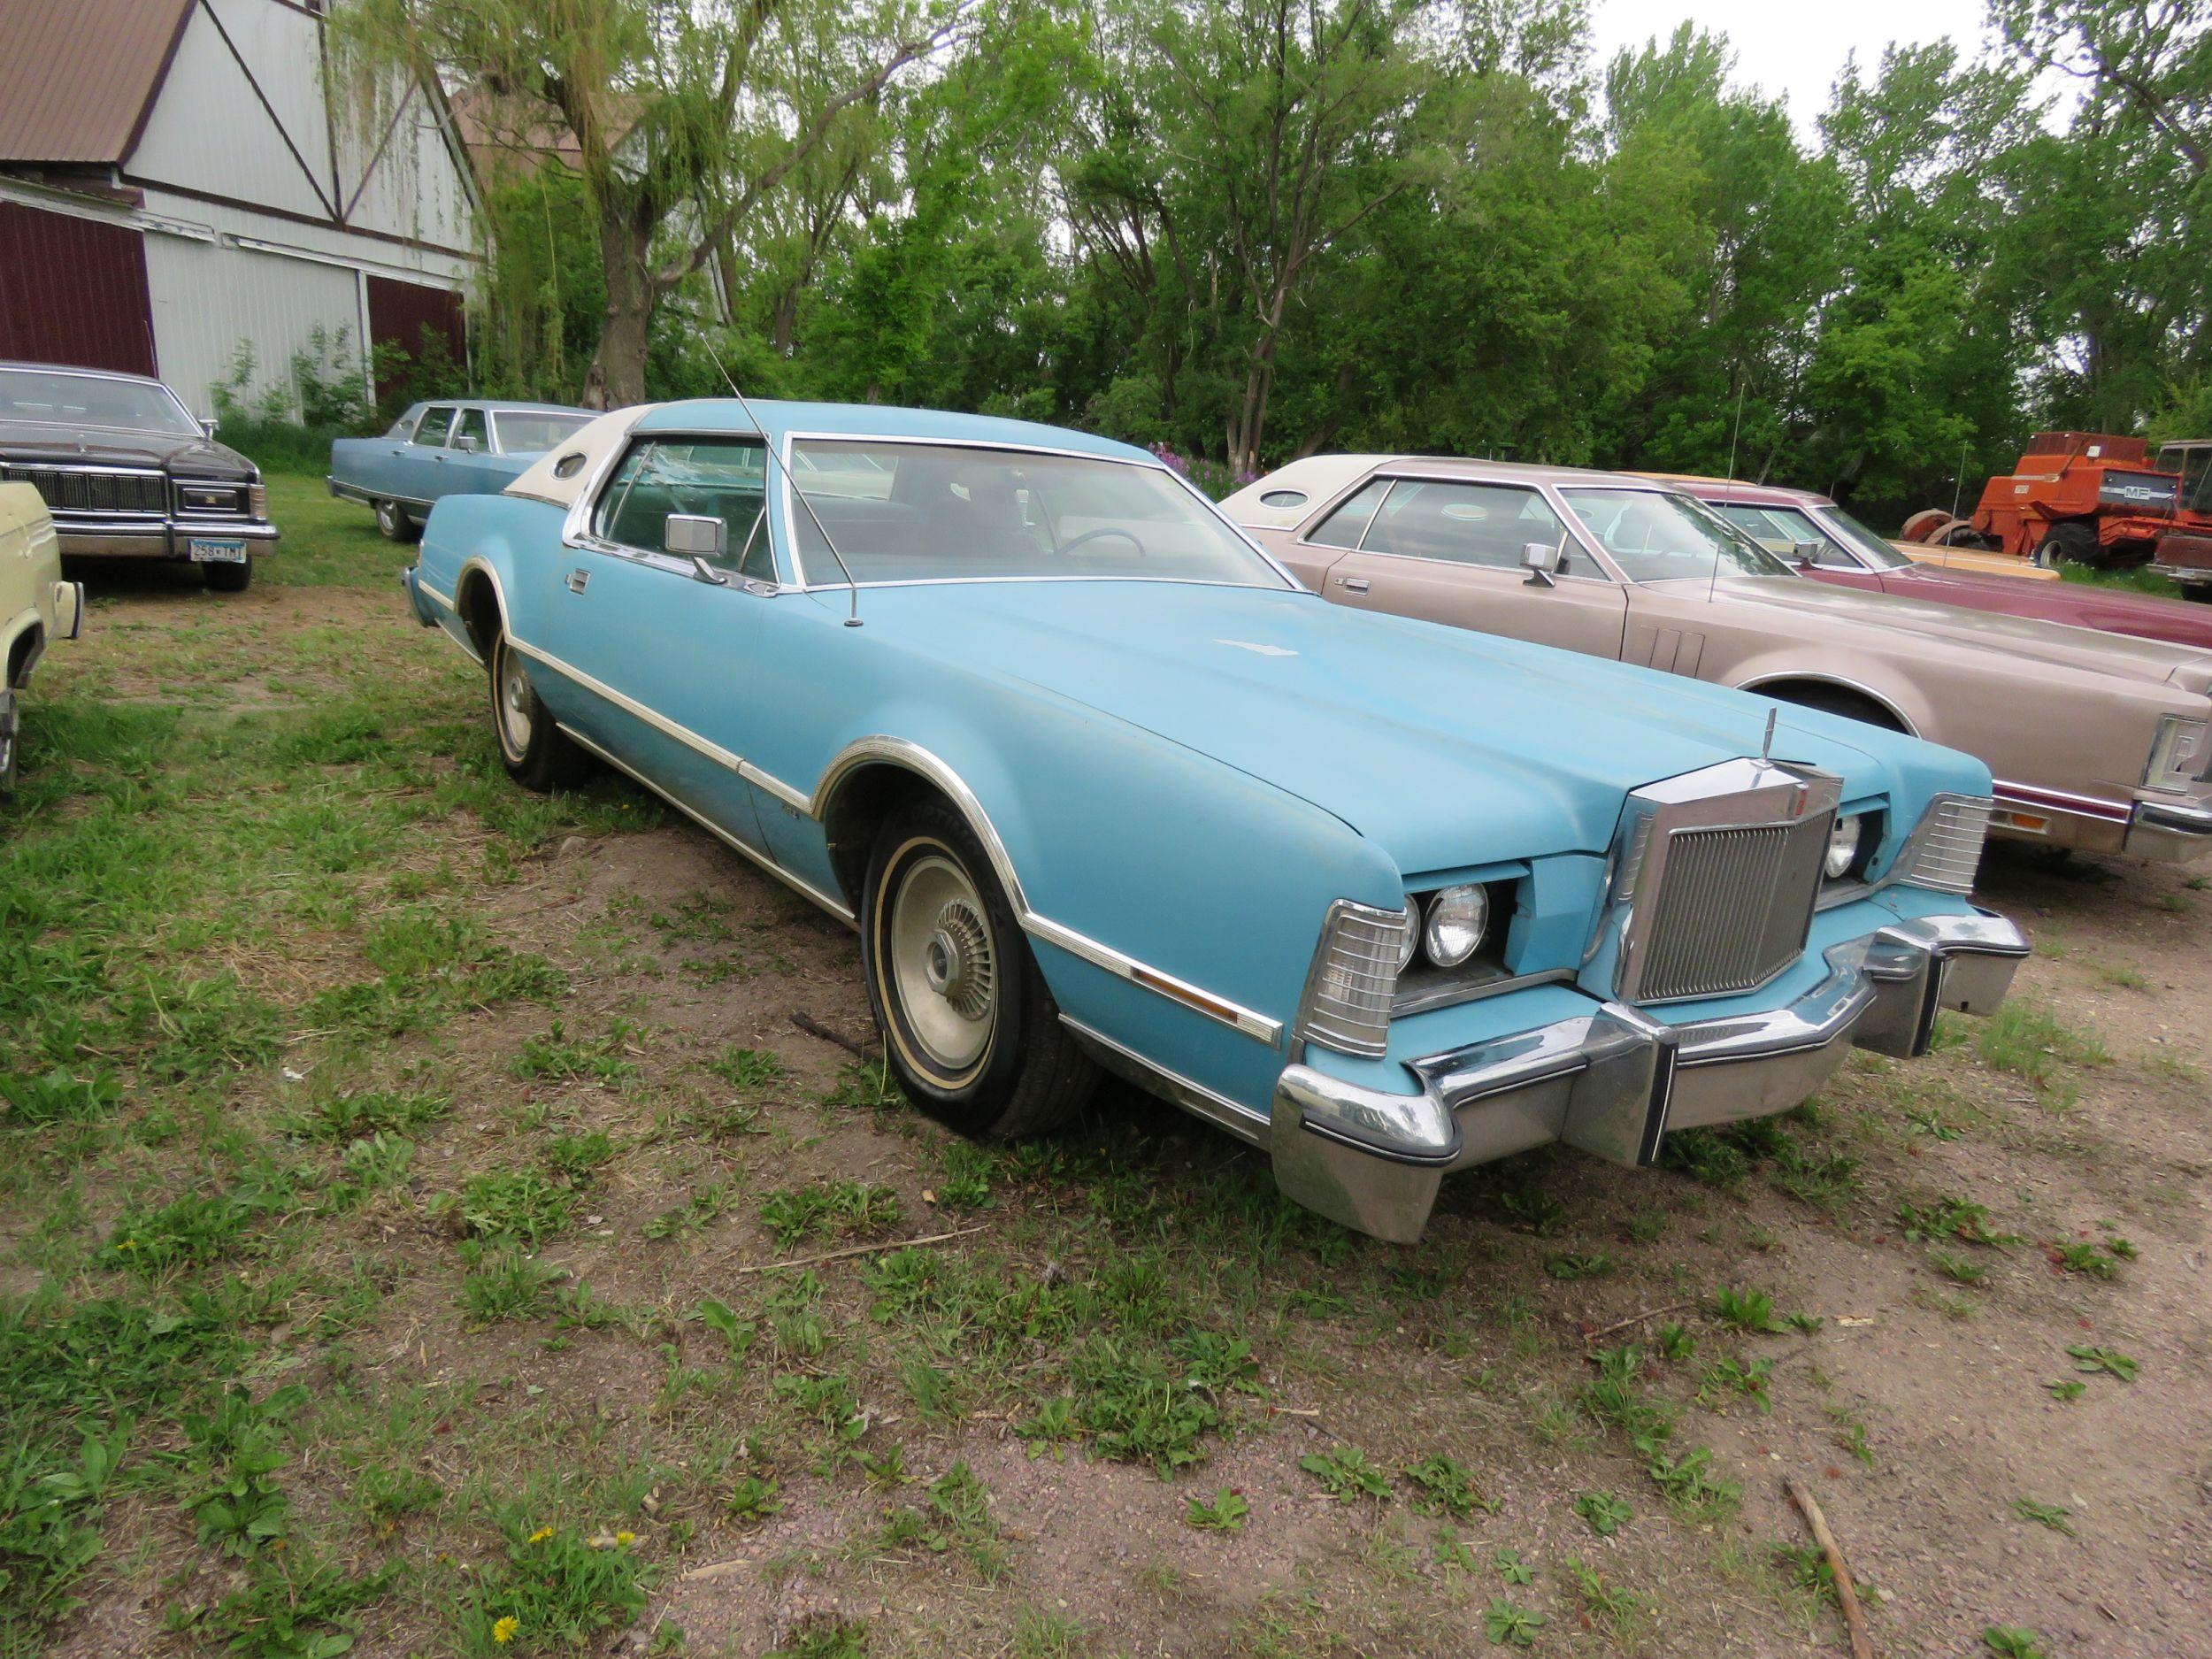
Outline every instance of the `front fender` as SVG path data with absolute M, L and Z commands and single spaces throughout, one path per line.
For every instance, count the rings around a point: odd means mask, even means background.
M 1280 1070 L 1327 906 L 1340 897 L 1393 909 L 1403 902 L 1402 877 L 1385 852 L 1330 814 L 1190 749 L 1042 692 L 1010 697 L 1001 687 L 984 711 L 964 708 L 940 686 L 933 701 L 887 700 L 855 720 L 809 803 L 811 816 L 829 818 L 840 792 L 871 766 L 896 765 L 929 779 L 955 801 L 991 854 L 1056 999 L 1069 1018 L 1230 1099 L 1264 1103 Z
M 1729 681 L 1736 689 L 1765 695 L 1770 686 L 1784 681 L 1826 686 L 1874 703 L 1899 718 L 1911 733 L 1926 733 L 1935 710 L 1924 690 L 1883 662 L 1854 656 L 1809 657 L 1801 644 L 1765 650 L 1737 666 Z

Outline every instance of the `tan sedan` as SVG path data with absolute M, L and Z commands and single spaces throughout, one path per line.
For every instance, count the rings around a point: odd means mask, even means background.
M 1671 486 L 1651 479 L 1535 465 L 1408 457 L 1321 456 L 1294 463 L 1226 498 L 1222 507 L 1308 585 L 1336 603 L 1411 616 L 1655 667 L 1901 729 L 1982 757 L 1996 776 L 1995 832 L 2063 847 L 2184 860 L 2212 849 L 2212 653 L 1940 604 L 1831 588 L 1803 578 Z

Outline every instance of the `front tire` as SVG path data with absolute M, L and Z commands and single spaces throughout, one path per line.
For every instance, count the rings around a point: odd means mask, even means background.
M 503 765 L 511 777 L 532 790 L 547 793 L 575 781 L 584 770 L 586 757 L 581 749 L 558 728 L 528 680 L 520 653 L 515 650 L 503 628 L 494 640 L 488 664 L 494 726 Z
M 373 504 L 378 529 L 388 541 L 404 543 L 419 541 L 422 533 L 420 528 L 396 502 L 379 500 Z
M 2074 563 L 2093 568 L 2102 568 L 2110 562 L 2093 527 L 2078 521 L 2066 521 L 2051 525 L 2035 550 L 2034 564 L 2052 569 L 2064 563 Z
M 12 688 L 0 686 L 0 799 L 14 794 L 19 772 L 20 738 L 19 705 L 17 693 Z
M 205 586 L 211 591 L 227 593 L 244 592 L 251 583 L 254 560 L 250 557 L 244 560 L 234 563 L 212 563 L 203 566 Z
M 933 799 L 896 811 L 876 840 L 861 899 L 862 962 L 872 1010 L 894 1076 L 916 1105 L 962 1133 L 978 1137 L 1019 1137 L 1043 1133 L 1064 1124 L 1079 1110 L 1096 1082 L 1097 1071 L 1063 1023 L 1028 942 L 976 836 L 949 804 Z

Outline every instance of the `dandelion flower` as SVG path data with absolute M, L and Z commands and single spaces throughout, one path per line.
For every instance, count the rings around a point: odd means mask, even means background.
M 549 1525 L 538 1529 L 529 1536 L 527 1542 L 533 1546 L 554 1537 L 555 1529 Z
M 512 1616 L 506 1616 L 495 1621 L 491 1629 L 491 1638 L 495 1644 L 503 1645 L 512 1642 L 518 1632 L 519 1625 L 518 1618 Z
M 627 1548 L 634 1542 L 635 1534 L 627 1531 L 619 1531 L 615 1535 L 615 1543 L 618 1548 Z

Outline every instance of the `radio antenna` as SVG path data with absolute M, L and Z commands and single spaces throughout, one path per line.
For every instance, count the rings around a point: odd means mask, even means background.
M 864 626 L 857 615 L 857 583 L 815 510 L 780 456 L 771 435 L 717 354 L 708 352 L 733 396 L 763 437 L 764 453 L 782 470 L 785 483 L 792 497 L 797 501 L 818 532 L 849 586 L 849 609 L 844 626 L 856 628 Z

